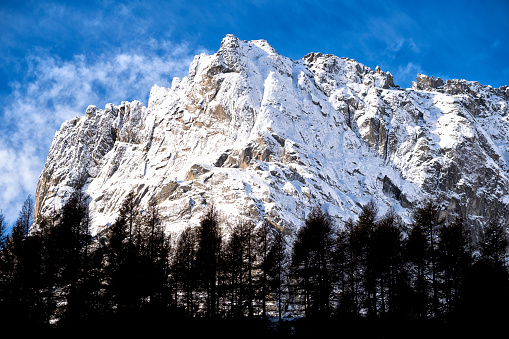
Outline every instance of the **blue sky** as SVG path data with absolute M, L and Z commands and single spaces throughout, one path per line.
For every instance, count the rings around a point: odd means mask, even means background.
M 509 84 L 509 1 L 296 1 L 261 0 L 237 1 L 43 1 L 2 0 L 0 4 L 0 171 L 0 207 L 9 224 L 14 222 L 22 203 L 28 194 L 34 196 L 38 177 L 42 170 L 54 134 L 65 120 L 83 114 L 89 103 L 102 108 L 108 103 L 118 104 L 122 101 L 139 100 L 146 105 L 151 85 L 170 86 L 173 76 L 185 76 L 193 56 L 200 53 L 215 53 L 224 35 L 233 34 L 243 40 L 265 39 L 280 53 L 293 59 L 299 59 L 310 52 L 328 53 L 354 59 L 374 69 L 377 65 L 393 74 L 395 84 L 408 88 L 418 73 L 442 77 L 472 80 L 495 87 Z

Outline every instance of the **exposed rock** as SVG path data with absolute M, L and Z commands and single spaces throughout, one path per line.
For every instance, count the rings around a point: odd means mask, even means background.
M 88 118 L 92 118 L 95 114 L 98 109 L 97 107 L 93 105 L 89 105 L 86 110 L 85 114 Z
M 412 88 L 416 90 L 431 90 L 436 89 L 443 86 L 444 84 L 443 80 L 439 77 L 435 80 L 434 76 L 429 77 L 423 74 L 418 74 L 415 82 L 412 82 Z
M 186 173 L 185 178 L 186 181 L 191 180 L 197 179 L 199 177 L 203 174 L 209 172 L 209 170 L 200 165 L 196 164 L 192 166 L 191 166 L 190 170 Z
M 313 206 L 322 206 L 338 224 L 358 213 L 361 205 L 374 198 L 381 214 L 393 206 L 407 221 L 412 207 L 424 197 L 438 198 L 449 212 L 464 216 L 470 224 L 481 224 L 483 219 L 497 214 L 509 221 L 509 168 L 509 145 L 508 88 L 494 88 L 463 80 L 450 80 L 418 75 L 411 91 L 394 86 L 392 75 L 376 67 L 374 71 L 354 60 L 321 53 L 310 53 L 300 60 L 291 60 L 279 54 L 264 40 L 246 42 L 230 35 L 224 38 L 217 54 L 196 56 L 190 65 L 188 76 L 173 81 L 171 88 L 152 87 L 147 108 L 137 101 L 106 105 L 104 110 L 89 105 L 84 115 L 65 122 L 56 134 L 38 183 L 35 201 L 35 218 L 43 218 L 62 205 L 74 190 L 81 189 L 87 194 L 93 230 L 98 231 L 114 221 L 123 199 L 132 190 L 143 207 L 151 199 L 156 199 L 168 232 L 197 224 L 207 205 L 214 203 L 226 223 L 235 223 L 240 216 L 259 222 L 264 219 L 289 234 L 302 224 Z
M 168 199 L 176 191 L 179 186 L 179 184 L 178 183 L 174 181 L 170 181 L 170 182 L 161 187 L 159 192 L 156 197 L 156 202 L 161 203 Z
M 226 153 L 222 153 L 215 163 L 214 162 L 214 166 L 219 167 L 223 166 L 223 165 L 228 158 L 228 154 Z

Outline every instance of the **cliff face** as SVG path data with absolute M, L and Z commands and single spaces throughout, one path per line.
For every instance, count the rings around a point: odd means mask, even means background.
M 339 222 L 354 215 L 364 203 L 374 198 L 382 213 L 393 205 L 403 216 L 412 205 L 427 196 L 438 197 L 449 211 L 466 216 L 474 224 L 497 213 L 507 216 L 509 172 L 507 163 L 509 148 L 508 88 L 494 89 L 476 82 L 434 79 L 419 75 L 411 90 L 394 86 L 391 74 L 364 66 L 354 60 L 312 52 L 296 62 L 279 54 L 264 40 L 246 42 L 229 35 L 223 39 L 219 51 L 213 55 L 198 55 L 191 64 L 188 76 L 174 79 L 171 88 L 152 87 L 147 108 L 139 102 L 124 102 L 118 106 L 108 104 L 105 109 L 89 106 L 85 115 L 65 122 L 56 134 L 37 187 L 35 218 L 41 218 L 62 205 L 73 190 L 82 189 L 88 196 L 93 231 L 97 231 L 114 221 L 120 204 L 130 191 L 135 192 L 142 207 L 152 198 L 158 203 L 168 230 L 179 231 L 183 227 L 196 224 L 207 205 L 214 203 L 227 223 L 234 223 L 239 216 L 258 221 L 264 219 L 290 231 L 301 224 L 312 206 L 322 206 Z

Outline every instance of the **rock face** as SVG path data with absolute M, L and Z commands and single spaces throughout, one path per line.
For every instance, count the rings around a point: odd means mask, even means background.
M 436 89 L 443 86 L 444 84 L 443 80 L 439 77 L 435 80 L 433 76 L 429 77 L 423 74 L 418 74 L 416 80 L 413 84 L 412 88 L 418 90 L 429 90 Z
M 104 110 L 90 105 L 83 116 L 65 122 L 56 134 L 37 187 L 35 218 L 41 218 L 62 205 L 73 190 L 80 189 L 87 193 L 93 231 L 99 231 L 113 221 L 125 195 L 134 190 L 142 207 L 151 199 L 157 199 L 167 230 L 176 232 L 189 225 L 196 225 L 206 206 L 213 203 L 221 213 L 225 224 L 235 223 L 240 216 L 258 221 L 267 219 L 273 224 L 291 231 L 300 226 L 312 206 L 322 206 L 338 223 L 357 214 L 361 205 L 374 198 L 382 214 L 392 205 L 403 217 L 421 198 L 437 197 L 449 211 L 466 217 L 474 224 L 499 212 L 508 220 L 508 192 L 509 119 L 506 88 L 498 89 L 463 80 L 449 80 L 444 84 L 441 79 L 419 75 L 412 89 L 402 89 L 394 85 L 392 75 L 363 65 L 351 59 L 313 53 L 295 61 L 280 55 L 264 40 L 246 42 L 228 34 L 223 40 L 217 54 L 196 56 L 189 68 L 188 77 L 174 79 L 171 88 L 152 87 L 147 108 L 139 102 L 124 102 L 117 106 L 108 103 Z

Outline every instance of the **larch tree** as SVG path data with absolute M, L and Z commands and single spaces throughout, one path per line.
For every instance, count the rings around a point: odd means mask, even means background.
M 305 311 L 306 315 L 313 316 L 317 315 L 328 316 L 330 313 L 330 302 L 332 287 L 332 263 L 334 229 L 331 221 L 329 215 L 318 208 L 314 208 L 306 219 L 304 226 L 300 228 L 297 234 L 292 253 L 291 264 L 293 275 L 299 288 L 302 292 Z
M 208 317 L 216 317 L 218 308 L 218 285 L 219 267 L 222 245 L 222 235 L 219 223 L 219 218 L 216 210 L 214 206 L 210 206 L 200 222 L 198 229 L 198 244 L 195 263 L 197 267 L 199 274 L 198 278 L 200 283 L 206 294 L 206 312 Z

